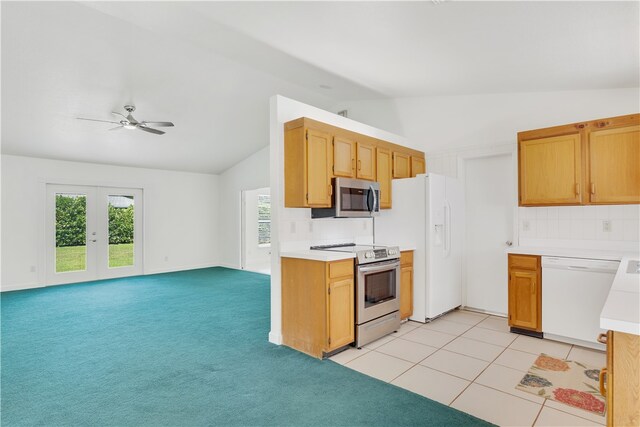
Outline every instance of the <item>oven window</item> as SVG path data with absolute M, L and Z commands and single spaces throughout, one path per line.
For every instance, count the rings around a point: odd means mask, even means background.
M 386 301 L 396 298 L 396 270 L 393 269 L 376 273 L 365 275 L 365 308 L 371 307 Z

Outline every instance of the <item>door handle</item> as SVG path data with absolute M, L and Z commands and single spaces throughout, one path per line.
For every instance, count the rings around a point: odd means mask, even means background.
M 598 335 L 597 340 L 599 343 L 603 344 L 607 344 L 607 335 L 606 333 L 602 333 Z
M 92 239 L 89 241 L 93 242 L 97 242 L 97 239 Z
M 606 397 L 605 378 L 605 377 L 607 373 L 607 368 L 603 368 L 600 370 L 599 379 L 599 384 L 600 392 L 603 397 Z
M 511 247 L 513 244 L 513 242 L 511 241 L 506 241 L 505 244 L 509 247 Z

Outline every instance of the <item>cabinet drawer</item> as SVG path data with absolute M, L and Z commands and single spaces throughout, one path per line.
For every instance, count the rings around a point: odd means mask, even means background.
M 509 269 L 513 268 L 529 270 L 538 270 L 540 261 L 540 256 L 524 255 L 516 255 L 510 254 L 508 259 L 509 261 Z
M 353 275 L 353 259 L 348 259 L 348 260 L 332 262 L 329 265 L 329 278 L 333 279 L 334 278 L 349 276 Z
M 402 266 L 412 266 L 413 264 L 413 251 L 402 251 L 401 254 L 400 261 Z

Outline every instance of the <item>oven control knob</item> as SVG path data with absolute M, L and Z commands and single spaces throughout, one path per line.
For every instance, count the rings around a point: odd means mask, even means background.
M 365 253 L 365 258 L 372 258 L 374 257 L 374 253 L 370 251 Z
M 390 249 L 388 252 L 389 255 L 395 255 L 397 254 L 397 250 L 393 249 Z

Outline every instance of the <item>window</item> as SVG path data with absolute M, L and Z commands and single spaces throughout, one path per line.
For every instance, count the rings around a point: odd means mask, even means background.
M 257 205 L 258 211 L 258 244 L 261 246 L 270 246 L 271 241 L 270 234 L 271 225 L 270 204 L 270 195 L 258 195 L 258 201 Z

